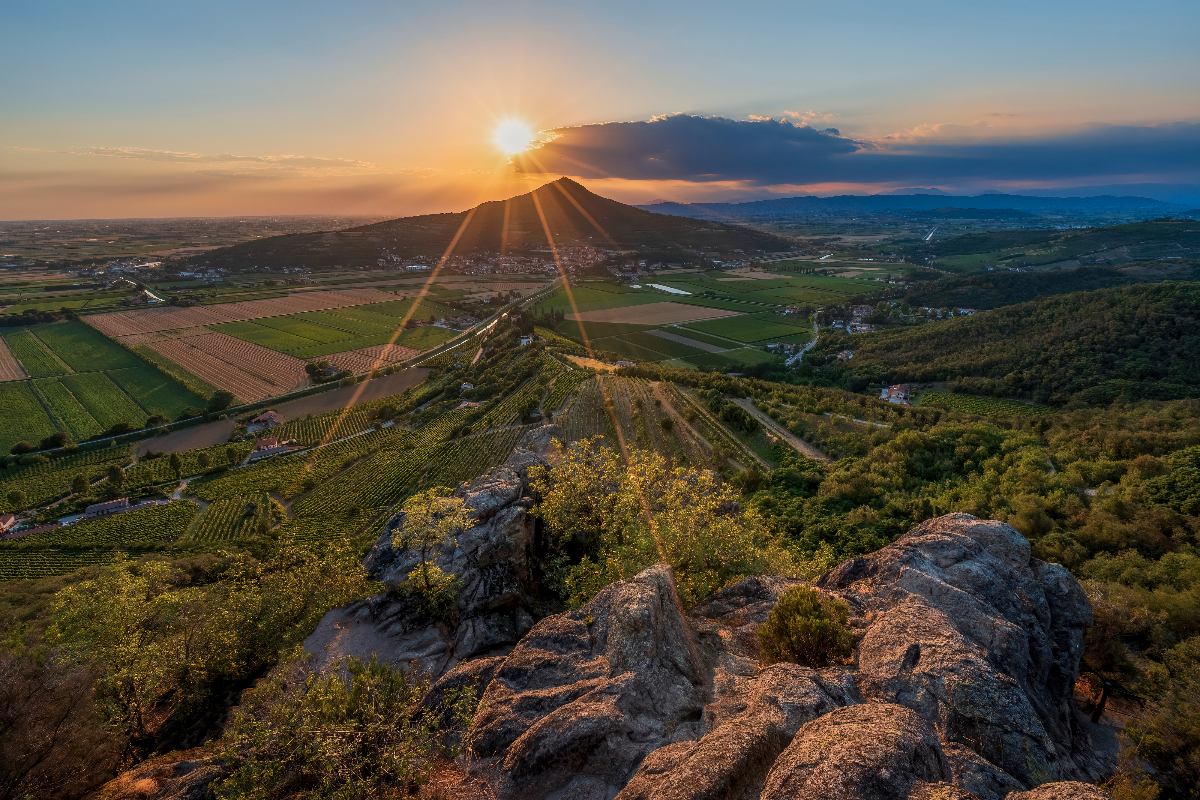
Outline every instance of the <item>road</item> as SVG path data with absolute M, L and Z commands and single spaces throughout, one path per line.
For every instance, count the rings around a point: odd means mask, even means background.
M 732 399 L 732 401 L 745 410 L 758 421 L 771 433 L 784 441 L 801 455 L 816 461 L 827 462 L 831 460 L 829 456 L 811 444 L 801 439 L 781 425 L 755 405 L 752 399 L 748 398 Z

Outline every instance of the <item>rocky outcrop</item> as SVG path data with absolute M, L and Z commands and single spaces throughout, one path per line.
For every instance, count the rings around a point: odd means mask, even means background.
M 1081 588 L 1064 568 L 1032 559 L 1028 540 L 1008 525 L 954 513 L 921 524 L 892 545 L 870 556 L 845 563 L 822 578 L 819 586 L 842 595 L 868 623 L 857 653 L 857 681 L 865 697 L 899 703 L 935 722 L 946 741 L 962 744 L 1027 787 L 1051 777 L 1099 777 L 1104 767 L 1093 760 L 1090 744 L 1075 717 L 1070 698 L 1091 610 Z
M 608 587 L 584 607 L 540 621 L 504 660 L 484 694 L 466 741 L 468 751 L 497 774 L 497 795 L 502 798 L 548 797 L 609 798 L 625 783 L 644 756 L 666 743 L 698 737 L 705 696 L 704 671 L 692 632 L 679 607 L 669 571 L 660 566 Z
M 842 564 L 818 581 L 821 590 L 845 599 L 861 637 L 852 664 L 813 670 L 793 664 L 760 664 L 754 632 L 792 580 L 758 577 L 737 583 L 686 615 L 679 609 L 669 569 L 661 566 L 609 587 L 580 609 L 545 618 L 497 663 L 464 741 L 470 767 L 500 798 L 619 798 L 625 800 L 924 798 L 991 800 L 1106 796 L 1089 784 L 1048 782 L 1100 778 L 1109 766 L 1094 754 L 1070 702 L 1089 608 L 1081 589 L 1064 569 L 1032 559 L 1026 539 L 1006 524 L 953 514 L 924 523 L 878 553 Z
M 176 753 L 146 761 L 123 773 L 99 789 L 93 796 L 95 800 L 208 800 L 211 796 L 211 783 L 227 774 L 212 755 L 201 751 L 189 751 Z
M 329 613 L 304 644 L 318 668 L 348 656 L 377 659 L 393 665 L 415 665 L 436 677 L 469 658 L 507 652 L 532 625 L 539 611 L 531 571 L 532 525 L 529 519 L 528 471 L 531 466 L 545 463 L 543 455 L 557 429 L 549 425 L 528 432 L 505 463 L 457 489 L 470 511 L 473 525 L 456 537 L 455 546 L 437 555 L 436 564 L 458 581 L 457 604 L 452 624 L 432 624 L 414 597 L 398 589 L 419 560 L 414 552 L 393 547 L 393 532 L 403 521 L 402 513 L 390 521 L 365 560 L 369 573 L 389 588 L 385 592 Z

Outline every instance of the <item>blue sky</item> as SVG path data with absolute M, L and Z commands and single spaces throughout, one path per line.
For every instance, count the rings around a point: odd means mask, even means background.
M 554 173 L 569 168 L 561 149 L 585 132 L 607 161 L 579 170 L 590 185 L 624 199 L 710 199 L 805 191 L 871 191 L 908 183 L 958 190 L 1076 188 L 1129 184 L 1168 197 L 1200 184 L 1194 159 L 1134 158 L 1128 142 L 1141 141 L 1144 153 L 1188 152 L 1200 111 L 1200 3 L 1188 2 L 586 3 L 256 2 L 10 2 L 0 33 L 0 199 L 0 217 L 196 213 L 403 213 L 458 206 L 521 189 L 542 179 L 527 161 L 515 169 L 490 148 L 487 135 L 498 119 L 513 115 L 557 136 L 539 160 Z M 656 136 L 652 152 L 641 139 L 605 139 L 618 122 L 642 122 L 673 114 L 740 122 L 738 136 L 712 148 L 713 171 L 699 181 L 693 169 L 645 175 L 628 165 L 686 151 L 703 161 L 708 126 L 669 125 L 685 139 Z M 837 159 L 816 169 L 764 145 L 762 118 L 837 133 L 861 155 L 913 155 L 909 160 Z M 739 169 L 731 147 L 783 160 L 779 171 Z M 1083 140 L 1096 168 L 1052 169 Z

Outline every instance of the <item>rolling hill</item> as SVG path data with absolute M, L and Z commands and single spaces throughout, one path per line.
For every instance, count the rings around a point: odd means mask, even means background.
M 967 196 L 921 193 L 911 194 L 845 195 L 825 197 L 801 196 L 732 203 L 682 203 L 664 202 L 643 206 L 646 210 L 695 218 L 732 221 L 796 220 L 855 214 L 909 215 L 934 218 L 981 217 L 1024 218 L 1029 216 L 1142 219 L 1165 216 L 1183 210 L 1177 205 L 1147 198 L 1131 196 L 1051 197 L 999 194 Z
M 459 237 L 453 252 L 461 256 L 491 253 L 526 254 L 548 250 L 542 215 L 558 248 L 591 246 L 603 250 L 631 252 L 672 259 L 707 253 L 725 255 L 740 253 L 783 251 L 792 246 L 785 238 L 734 225 L 653 213 L 594 194 L 577 182 L 562 178 L 533 191 L 504 200 L 486 202 L 468 211 L 406 217 L 338 231 L 276 236 L 211 251 L 191 259 L 191 263 L 238 269 L 298 266 L 321 268 L 373 265 L 385 253 L 404 259 L 431 261 L 441 256 L 455 237 Z
M 1049 297 L 960 318 L 854 337 L 824 336 L 813 357 L 850 384 L 904 382 L 950 382 L 970 391 L 1026 398 L 1053 404 L 1105 404 L 1119 397 L 1129 399 L 1164 399 L 1200 396 L 1200 371 L 1196 370 L 1195 354 L 1200 348 L 1200 282 L 1168 282 L 1117 287 Z M 855 351 L 851 361 L 838 364 L 834 354 L 847 347 Z

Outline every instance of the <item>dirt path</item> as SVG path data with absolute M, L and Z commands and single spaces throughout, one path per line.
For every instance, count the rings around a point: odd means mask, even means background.
M 745 410 L 758 421 L 771 433 L 781 439 L 803 456 L 818 461 L 827 462 L 831 460 L 829 456 L 811 444 L 801 439 L 781 425 L 755 405 L 751 398 L 741 398 L 731 401 Z
M 701 451 L 711 453 L 713 449 L 712 443 L 696 430 L 686 418 L 681 414 L 672 401 L 668 393 L 664 390 L 661 382 L 656 381 L 651 383 L 653 395 L 661 403 L 661 407 L 672 420 L 675 427 L 677 437 L 681 432 L 694 441 Z

